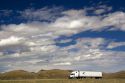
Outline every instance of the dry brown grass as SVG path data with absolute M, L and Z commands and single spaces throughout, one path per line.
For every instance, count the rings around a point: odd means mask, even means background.
M 39 80 L 35 79 L 37 80 L 33 79 L 35 80 L 1 80 L 0 83 L 125 83 L 125 79 L 79 79 L 81 80 L 75 79 L 45 79 Z
M 54 69 L 52 70 L 42 70 L 37 73 L 37 77 L 40 78 L 68 78 L 69 74 L 70 76 L 70 71 L 68 70 L 64 70 Z
M 64 70 L 55 69 L 51 70 L 42 70 L 37 73 L 29 72 L 22 70 L 17 70 L 8 72 L 1 74 L 0 75 L 0 79 L 5 80 L 17 80 L 21 79 L 19 80 L 24 79 L 68 79 L 68 77 L 71 71 L 67 70 Z M 125 71 L 119 71 L 121 72 L 111 73 L 103 73 L 103 79 L 122 79 L 120 78 L 125 79 Z
M 0 79 L 5 79 L 9 80 L 14 79 L 31 79 L 35 78 L 35 74 L 33 73 L 22 70 L 16 70 L 14 71 L 7 72 L 5 73 L 0 75 Z
M 121 79 L 125 79 L 125 71 L 119 71 L 121 72 L 111 73 L 104 73 L 103 76 L 104 78 L 109 79 L 114 78 Z

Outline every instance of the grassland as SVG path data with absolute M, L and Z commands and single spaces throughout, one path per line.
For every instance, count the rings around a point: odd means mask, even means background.
M 0 83 L 125 83 L 125 79 L 34 79 L 32 80 L 0 80 Z
M 112 73 L 103 73 L 103 78 L 101 79 L 88 78 L 86 79 L 68 79 L 69 74 L 70 76 L 71 70 L 62 70 L 54 69 L 52 70 L 39 70 L 41 71 L 34 73 L 36 72 L 30 72 L 22 70 L 16 70 L 3 73 L 0 74 L 0 83 L 125 83 L 125 71 L 116 72 Z

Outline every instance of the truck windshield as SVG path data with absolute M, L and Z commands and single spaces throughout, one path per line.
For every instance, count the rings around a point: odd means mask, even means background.
M 73 73 L 69 75 L 75 75 Z

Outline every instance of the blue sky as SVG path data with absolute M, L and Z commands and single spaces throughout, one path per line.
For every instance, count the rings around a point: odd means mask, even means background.
M 11 0 L 13 1 L 5 0 L 1 0 L 0 3 L 0 72 L 4 72 L 8 71 L 21 69 L 31 71 L 37 71 L 41 69 L 53 69 L 57 68 L 61 69 L 84 70 L 102 71 L 107 72 L 112 72 L 116 71 L 125 70 L 125 37 L 124 39 L 125 33 L 125 1 L 107 0 L 76 0 L 78 1 L 72 0 L 27 0 Z

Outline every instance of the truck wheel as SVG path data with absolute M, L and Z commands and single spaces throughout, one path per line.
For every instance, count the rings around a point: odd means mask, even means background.
M 71 77 L 69 77 L 69 79 L 74 79 Z

